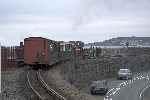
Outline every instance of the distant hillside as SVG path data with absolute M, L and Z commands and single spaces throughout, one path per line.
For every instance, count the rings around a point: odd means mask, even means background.
M 106 40 L 102 42 L 98 42 L 90 43 L 86 44 L 86 46 L 91 46 L 89 45 L 98 46 L 122 46 L 126 45 L 127 41 L 129 44 L 129 46 L 150 46 L 150 37 L 116 37 L 118 38 L 114 38 L 107 40 Z

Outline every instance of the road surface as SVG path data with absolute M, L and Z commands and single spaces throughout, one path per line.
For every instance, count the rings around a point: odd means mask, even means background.
M 140 100 L 143 89 L 147 86 L 150 85 L 150 73 L 144 73 L 140 75 L 135 75 L 133 79 L 131 80 L 119 82 L 118 83 L 116 87 L 110 89 L 107 94 L 105 98 L 103 99 L 106 100 Z

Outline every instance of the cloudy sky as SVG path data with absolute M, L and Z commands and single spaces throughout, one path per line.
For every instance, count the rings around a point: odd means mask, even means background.
M 150 36 L 150 0 L 0 0 L 0 40 L 1 44 L 6 45 L 13 45 L 17 44 L 26 37 L 33 36 L 42 36 L 50 39 L 57 40 L 66 40 L 64 41 L 73 40 L 81 40 L 87 42 L 102 41 L 111 38 L 121 36 Z

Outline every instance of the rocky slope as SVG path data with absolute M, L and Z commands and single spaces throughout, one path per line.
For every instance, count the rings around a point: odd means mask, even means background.
M 48 71 L 46 76 L 48 77 L 44 80 L 47 80 L 48 85 L 63 96 L 68 100 L 96 100 L 95 98 L 83 92 L 78 90 L 73 84 L 70 84 L 70 82 L 64 79 L 63 78 L 62 74 L 60 73 L 61 71 L 60 72 L 60 67 L 64 67 L 62 66 L 58 66 L 54 68 L 52 68 Z M 100 99 L 98 100 L 102 100 L 104 99 Z

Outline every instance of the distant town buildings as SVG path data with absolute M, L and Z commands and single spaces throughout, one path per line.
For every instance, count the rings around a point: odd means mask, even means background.
M 126 45 L 127 41 L 129 44 L 129 46 L 150 46 L 150 43 L 148 42 L 144 42 L 143 44 L 143 40 L 124 40 L 120 42 L 120 45 Z
M 79 48 L 83 48 L 84 46 L 84 42 L 80 41 L 71 41 L 67 42 L 63 41 L 59 41 L 60 45 L 60 50 L 63 51 L 71 51 L 75 48 L 78 49 Z

